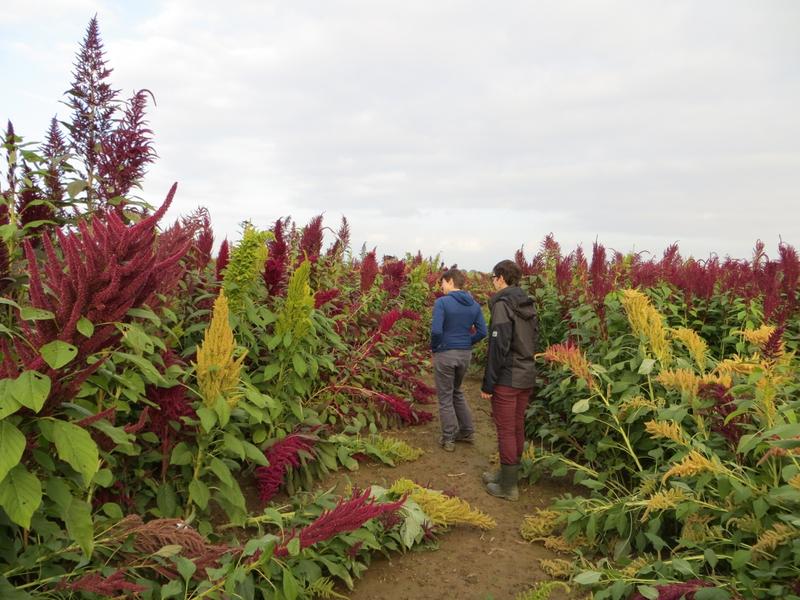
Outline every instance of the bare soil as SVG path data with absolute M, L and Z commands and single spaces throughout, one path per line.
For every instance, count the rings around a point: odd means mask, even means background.
M 456 526 L 441 534 L 439 548 L 435 550 L 422 549 L 389 558 L 377 557 L 352 592 L 345 592 L 353 600 L 424 600 L 429 599 L 500 600 L 513 599 L 536 582 L 550 579 L 540 568 L 538 559 L 552 559 L 558 556 L 539 544 L 531 544 L 522 539 L 518 531 L 525 515 L 547 506 L 552 498 L 571 490 L 567 484 L 551 480 L 541 480 L 534 485 L 521 485 L 519 502 L 509 502 L 489 496 L 484 490 L 480 474 L 494 465 L 489 461 L 497 452 L 495 428 L 490 415 L 490 402 L 480 399 L 478 379 L 469 378 L 464 385 L 465 394 L 471 407 L 476 429 L 475 445 L 457 443 L 455 452 L 445 452 L 438 445 L 440 427 L 438 417 L 426 425 L 389 432 L 391 436 L 423 449 L 426 453 L 416 461 L 393 467 L 364 463 L 357 472 L 335 475 L 340 482 L 349 481 L 362 488 L 372 484 L 387 486 L 399 478 L 409 478 L 433 488 L 452 492 L 497 520 L 497 527 L 489 532 L 466 526 Z M 564 594 L 553 593 L 553 598 L 567 598 Z M 436 414 L 436 406 L 428 407 Z

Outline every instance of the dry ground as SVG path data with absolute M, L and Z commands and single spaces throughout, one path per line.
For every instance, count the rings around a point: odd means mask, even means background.
M 438 600 L 442 599 L 477 600 L 513 600 L 518 593 L 527 590 L 534 582 L 550 579 L 540 568 L 538 560 L 557 556 L 540 545 L 525 542 L 518 532 L 525 515 L 546 506 L 551 498 L 570 490 L 563 484 L 546 480 L 531 486 L 522 485 L 519 502 L 509 502 L 494 498 L 485 493 L 479 474 L 490 466 L 490 458 L 496 451 L 496 439 L 488 402 L 480 399 L 478 379 L 467 379 L 464 389 L 472 410 L 477 438 L 474 446 L 458 443 L 454 453 L 443 452 L 437 444 L 439 429 L 438 418 L 426 425 L 389 432 L 393 436 L 426 451 L 419 460 L 394 467 L 364 463 L 357 472 L 335 475 L 342 482 L 345 478 L 362 488 L 374 483 L 387 486 L 398 478 L 407 477 L 436 489 L 451 491 L 497 520 L 497 528 L 487 532 L 466 526 L 457 526 L 441 535 L 439 550 L 422 550 L 385 558 L 376 558 L 352 592 L 345 592 L 353 600 Z M 553 598 L 567 597 L 554 594 Z

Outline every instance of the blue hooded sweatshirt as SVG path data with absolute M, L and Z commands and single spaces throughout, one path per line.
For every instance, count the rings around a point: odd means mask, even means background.
M 434 302 L 431 330 L 431 348 L 434 353 L 454 349 L 469 349 L 476 343 L 486 336 L 487 330 L 484 318 L 480 307 L 468 292 L 461 290 L 455 290 L 439 298 Z M 476 330 L 474 334 L 470 331 L 474 324 Z

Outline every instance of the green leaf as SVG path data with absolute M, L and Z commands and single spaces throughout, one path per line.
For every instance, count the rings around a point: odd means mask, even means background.
M 269 464 L 263 451 L 256 446 L 248 442 L 244 441 L 243 444 L 247 458 L 252 461 L 258 465 L 263 466 L 268 466 Z
M 637 588 L 638 592 L 644 597 L 650 600 L 658 600 L 660 594 L 659 590 L 655 587 L 647 585 L 638 585 Z
M 91 556 L 93 549 L 93 537 L 94 533 L 91 507 L 88 502 L 77 498 L 73 498 L 66 512 L 66 516 L 65 521 L 68 532 L 72 539 L 78 543 L 87 558 Z
M 8 416 L 18 411 L 23 406 L 11 395 L 10 386 L 13 380 L 7 379 L 0 379 L 0 420 L 4 419 Z
M 50 367 L 54 369 L 59 369 L 74 359 L 78 351 L 77 347 L 71 344 L 59 340 L 55 340 L 42 346 L 40 350 L 41 355 Z
M 291 570 L 282 567 L 282 580 L 283 593 L 287 600 L 296 600 L 298 593 L 298 585 L 296 580 L 292 574 Z
M 713 568 L 715 568 L 718 563 L 718 558 L 715 552 L 712 549 L 708 548 L 704 552 L 704 557 L 707 564 Z
M 587 411 L 590 407 L 590 403 L 589 399 L 581 399 L 574 403 L 572 407 L 572 412 L 575 414 L 579 414 Z
M 8 390 L 13 398 L 22 405 L 36 412 L 41 410 L 50 392 L 51 386 L 51 381 L 49 377 L 36 371 L 25 371 L 15 379 L 8 384 Z
M 287 550 L 290 556 L 297 556 L 300 552 L 300 537 L 293 537 L 287 545 Z
M 182 595 L 184 591 L 184 583 L 178 579 L 174 579 L 167 584 L 161 587 L 161 596 L 162 600 L 171 597 L 178 595 Z
M 236 455 L 240 459 L 245 459 L 245 449 L 241 441 L 233 435 L 226 432 L 223 437 L 223 444 L 226 450 Z
M 56 446 L 58 456 L 83 475 L 84 482 L 88 486 L 99 467 L 99 458 L 98 447 L 87 431 L 78 425 L 55 419 L 53 423 L 53 440 Z
M 694 600 L 730 600 L 731 597 L 729 592 L 721 588 L 701 588 L 694 592 Z
M 735 552 L 732 556 L 731 563 L 731 567 L 735 570 L 739 570 L 749 562 L 751 557 L 751 551 L 742 549 Z
M 602 573 L 594 571 L 583 571 L 574 577 L 573 581 L 581 585 L 592 585 L 600 581 Z
M 306 374 L 308 369 L 306 364 L 302 357 L 298 354 L 292 354 L 292 363 L 295 371 L 298 375 L 303 376 Z
M 121 357 L 129 361 L 139 368 L 143 377 L 147 380 L 148 383 L 157 383 L 164 384 L 166 383 L 163 377 L 156 368 L 150 361 L 143 357 L 128 353 L 116 352 L 113 354 L 117 357 Z
M 189 485 L 189 490 L 190 500 L 194 502 L 199 507 L 202 509 L 206 509 L 210 498 L 210 493 L 208 488 L 205 483 L 197 479 L 193 479 Z
M 185 581 L 189 581 L 196 571 L 196 566 L 193 561 L 186 557 L 181 556 L 177 556 L 173 559 L 176 565 L 179 572 Z
M 127 311 L 127 315 L 138 318 L 147 319 L 154 323 L 157 327 L 161 325 L 161 320 L 152 310 L 145 308 L 132 308 Z
M 22 307 L 20 310 L 20 317 L 24 320 L 47 320 L 54 319 L 55 317 L 54 313 L 48 310 L 31 307 Z
M 110 487 L 114 481 L 114 477 L 112 471 L 106 468 L 103 468 L 98 471 L 93 478 L 93 482 L 97 485 L 101 487 Z
M 229 486 L 233 486 L 233 478 L 229 469 L 225 463 L 216 457 L 213 457 L 210 462 L 210 470 L 218 477 L 220 481 Z
M 179 466 L 192 464 L 193 459 L 193 455 L 190 449 L 185 442 L 181 442 L 173 448 L 170 459 L 170 464 Z
M 45 483 L 45 489 L 47 497 L 57 505 L 60 509 L 60 513 L 64 520 L 66 520 L 66 515 L 73 498 L 69 486 L 63 478 L 57 477 L 48 477 Z
M 29 472 L 23 465 L 19 464 L 10 471 L 0 484 L 0 504 L 3 508 L 12 522 L 26 529 L 30 528 L 31 517 L 41 504 L 42 494 L 41 485 L 37 477 Z
M 7 421 L 0 421 L 0 482 L 4 479 L 8 473 L 12 469 L 18 464 L 22 456 L 26 443 L 24 435 L 11 423 Z
M 87 186 L 86 182 L 82 180 L 74 180 L 67 185 L 67 192 L 70 198 L 75 198 L 80 192 L 84 190 Z
M 183 546 L 179 544 L 169 544 L 164 546 L 154 553 L 154 556 L 157 556 L 165 558 L 169 558 L 176 555 L 180 553 L 183 548 Z
M 81 333 L 84 337 L 89 338 L 93 335 L 94 329 L 94 325 L 90 320 L 85 317 L 81 317 L 78 321 L 76 327 L 79 333 Z
M 196 414 L 200 418 L 201 424 L 205 432 L 210 432 L 213 428 L 217 421 L 217 414 L 212 410 L 204 406 L 197 409 Z
M 656 362 L 656 359 L 646 358 L 641 363 L 638 370 L 638 374 L 643 375 L 647 375 L 651 373 Z

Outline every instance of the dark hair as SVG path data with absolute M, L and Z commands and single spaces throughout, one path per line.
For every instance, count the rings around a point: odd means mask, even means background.
M 456 288 L 461 289 L 464 285 L 466 281 L 466 277 L 463 271 L 458 269 L 452 268 L 445 271 L 440 277 L 440 281 L 446 280 L 452 282 Z
M 521 278 L 522 273 L 520 267 L 514 262 L 510 260 L 503 260 L 495 265 L 492 271 L 494 277 L 502 277 L 505 282 L 508 286 L 513 286 L 518 284 Z

